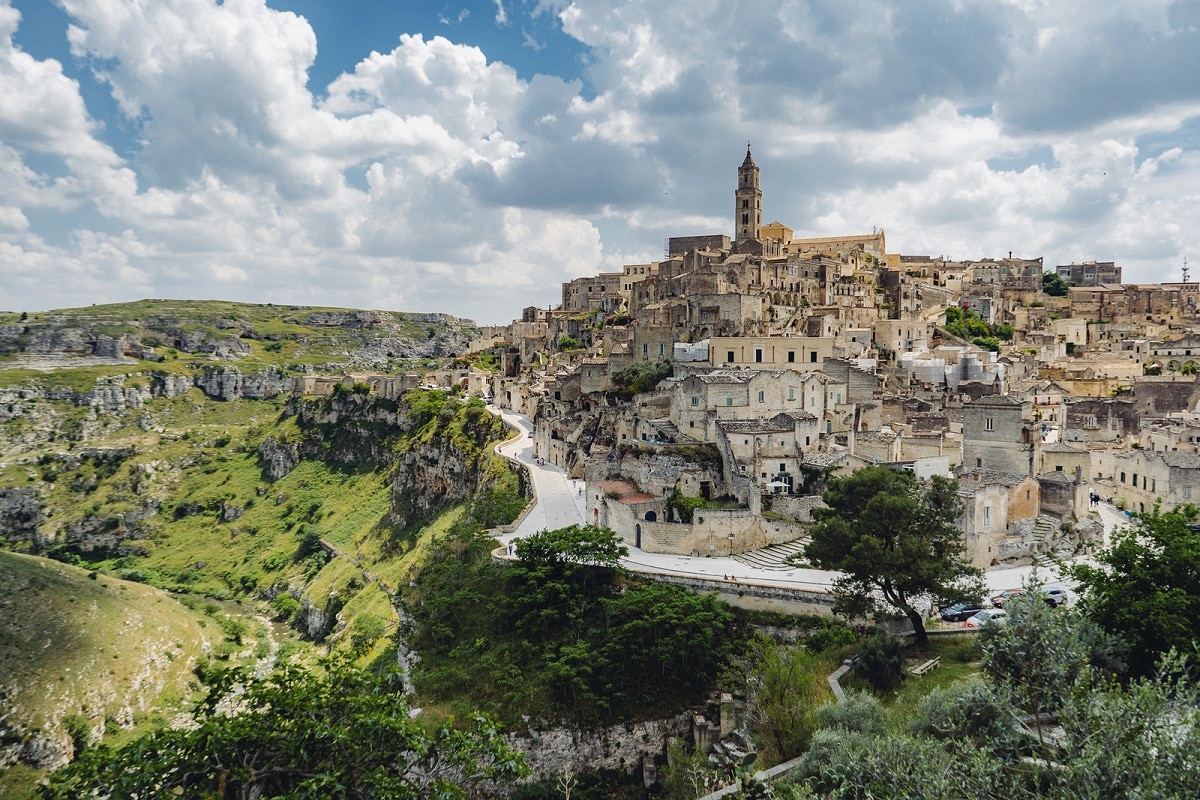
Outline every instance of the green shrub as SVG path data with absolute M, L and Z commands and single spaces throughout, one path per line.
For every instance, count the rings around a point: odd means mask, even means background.
M 293 595 L 288 592 L 282 592 L 271 600 L 271 606 L 275 612 L 275 619 L 279 621 L 289 622 L 290 623 L 301 610 L 301 604 Z
M 838 729 L 871 735 L 880 735 L 885 732 L 888 719 L 887 711 L 873 695 L 865 692 L 848 691 L 845 696 L 845 701 L 840 703 L 831 701 L 823 704 L 816 709 L 816 721 L 819 729 Z
M 866 639 L 853 661 L 852 671 L 855 676 L 867 683 L 878 692 L 888 691 L 899 685 L 906 678 L 906 661 L 903 650 L 904 645 L 900 638 L 878 630 Z

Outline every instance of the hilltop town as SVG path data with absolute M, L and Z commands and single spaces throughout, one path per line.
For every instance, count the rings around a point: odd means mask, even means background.
M 398 656 L 419 702 L 435 708 L 484 703 L 510 721 L 583 724 L 558 738 L 520 740 L 544 781 L 564 770 L 641 767 L 649 785 L 663 761 L 665 740 L 690 735 L 702 757 L 742 714 L 730 693 L 696 711 L 720 684 L 718 668 L 749 645 L 717 595 L 773 631 L 780 611 L 808 643 L 796 649 L 841 658 L 858 633 L 826 613 L 833 596 L 805 562 L 814 513 L 833 477 L 885 465 L 921 478 L 952 477 L 963 509 L 957 526 L 972 566 L 985 569 L 1040 563 L 1042 556 L 1101 552 L 1119 507 L 1130 514 L 1186 508 L 1200 484 L 1198 285 L 1123 283 L 1115 262 L 1045 266 L 1040 258 L 986 257 L 977 262 L 889 253 L 884 232 L 799 240 L 780 222 L 763 223 L 760 172 L 748 148 L 734 187 L 734 239 L 724 233 L 669 238 L 663 260 L 568 281 L 556 308 L 526 307 L 518 321 L 485 329 L 455 316 L 227 302 L 146 300 L 121 305 L 0 314 L 0 567 L 12 584 L 0 668 L 16 675 L 5 701 L 15 710 L 0 722 L 0 793 L 33 783 L 109 733 L 152 725 L 192 690 L 189 676 L 323 649 L 394 665 Z M 591 633 L 581 638 L 580 617 L 513 623 L 511 596 L 544 597 L 519 545 L 540 534 L 611 536 L 634 549 L 602 587 L 578 586 L 621 603 L 626 638 L 614 641 L 608 606 L 587 600 Z M 978 671 L 971 645 L 947 644 L 949 670 Z M 910 674 L 919 677 L 940 663 L 942 651 L 917 645 Z M 141 605 L 168 605 L 175 616 L 155 626 L 142 623 Z M 832 663 L 809 661 L 809 676 L 823 693 Z M 1014 587 L 1018 571 L 999 569 L 986 577 Z M 780 761 L 804 752 L 806 740 L 768 757 Z M 1186 526 L 1148 514 L 1140 524 Z
M 587 521 L 614 529 L 627 543 L 647 551 L 693 555 L 742 552 L 801 538 L 827 476 L 877 464 L 958 479 L 966 553 L 977 567 L 1030 563 L 1036 553 L 1090 548 L 1100 528 L 1086 513 L 1097 497 L 1134 513 L 1190 502 L 1200 482 L 1199 284 L 1122 284 L 1121 267 L 1108 261 L 1046 267 L 1041 259 L 1008 255 L 965 261 L 888 252 L 884 232 L 798 240 L 783 222 L 764 223 L 760 171 L 749 149 L 738 170 L 733 209 L 735 238 L 722 234 L 672 237 L 663 260 L 565 282 L 559 308 L 525 308 L 520 321 L 484 329 L 469 350 L 498 354 L 500 375 L 467 368 L 433 372 L 419 379 L 426 384 L 460 387 L 533 419 L 534 455 L 587 482 Z M 312 378 L 300 391 L 330 392 L 336 381 Z

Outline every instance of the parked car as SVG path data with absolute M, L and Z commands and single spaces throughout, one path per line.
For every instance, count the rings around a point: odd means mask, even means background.
M 963 622 L 963 627 L 972 628 L 981 628 L 989 625 L 1005 623 L 1007 612 L 1000 608 L 994 609 L 985 609 L 980 611 Z
M 981 600 L 962 602 L 956 603 L 945 607 L 940 610 L 940 616 L 943 621 L 952 622 L 963 622 L 985 608 Z
M 1013 588 L 1004 590 L 998 594 L 990 598 L 991 604 L 996 608 L 1002 608 L 1011 598 L 1024 594 L 1025 590 L 1021 588 Z
M 1041 592 L 1043 598 L 1050 606 L 1055 607 L 1065 605 L 1068 601 L 1068 592 L 1064 589 L 1060 587 L 1042 587 Z

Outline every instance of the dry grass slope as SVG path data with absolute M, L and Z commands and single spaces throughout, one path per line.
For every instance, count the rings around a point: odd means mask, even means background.
M 86 726 L 88 738 L 97 739 L 105 732 L 125 728 L 173 710 L 173 704 L 187 693 L 194 662 L 220 633 L 165 592 L 143 585 L 121 581 L 47 559 L 0 551 L 0 672 L 3 695 L 0 729 L 10 747 L 20 747 L 20 740 L 40 739 L 51 763 L 55 748 L 70 754 L 72 746 L 67 721 Z M 7 795 L 5 783 L 0 777 L 0 795 Z

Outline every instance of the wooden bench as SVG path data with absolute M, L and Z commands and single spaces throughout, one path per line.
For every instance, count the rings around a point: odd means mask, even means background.
M 935 657 L 916 667 L 911 668 L 910 673 L 917 676 L 923 676 L 940 665 L 940 657 Z

